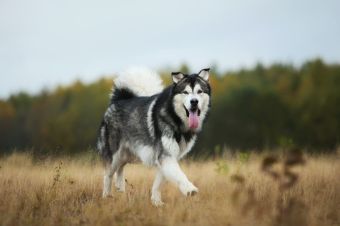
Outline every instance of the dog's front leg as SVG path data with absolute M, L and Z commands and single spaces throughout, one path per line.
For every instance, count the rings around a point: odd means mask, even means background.
M 177 161 L 178 160 L 173 157 L 164 157 L 160 162 L 160 169 L 164 177 L 168 180 L 176 184 L 179 188 L 182 193 L 186 196 L 194 195 L 198 192 L 198 188 L 193 185 L 188 179 L 184 173 L 181 169 Z
M 160 187 L 162 184 L 164 180 L 164 177 L 161 171 L 159 170 L 155 178 L 152 188 L 151 200 L 153 205 L 158 206 L 162 206 L 164 204 L 161 199 Z

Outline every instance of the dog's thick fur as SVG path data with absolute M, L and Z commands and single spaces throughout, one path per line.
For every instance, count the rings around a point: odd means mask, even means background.
M 180 72 L 172 73 L 173 84 L 163 90 L 160 78 L 153 72 L 146 70 L 129 71 L 116 78 L 111 101 L 102 121 L 97 146 L 98 150 L 105 162 L 103 197 L 109 196 L 111 192 L 112 177 L 116 173 L 116 187 L 118 191 L 125 191 L 125 180 L 123 174 L 123 168 L 128 163 L 138 160 L 147 165 L 157 167 L 158 171 L 152 189 L 151 201 L 155 205 L 163 205 L 159 189 L 164 180 L 168 180 L 176 184 L 184 195 L 194 195 L 199 191 L 188 179 L 177 162 L 191 150 L 196 140 L 197 133 L 201 131 L 202 125 L 210 107 L 211 88 L 208 82 L 209 76 L 209 69 L 203 69 L 197 74 L 186 75 Z

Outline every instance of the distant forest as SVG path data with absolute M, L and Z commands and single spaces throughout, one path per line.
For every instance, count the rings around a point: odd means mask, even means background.
M 269 66 L 257 65 L 250 69 L 244 69 L 222 73 L 212 70 L 210 80 L 213 92 L 211 112 L 198 143 L 193 154 L 202 155 L 216 154 L 226 148 L 243 151 L 254 150 L 271 150 L 292 146 L 311 151 L 334 151 L 340 143 L 340 64 L 326 64 L 320 59 L 315 59 L 297 67 L 287 64 L 273 64 Z M 0 153 L 9 152 L 15 150 L 32 150 L 38 153 L 47 153 L 54 152 L 66 154 L 78 153 L 93 149 L 95 146 L 98 129 L 100 122 L 109 102 L 109 96 L 113 84 L 112 78 L 103 78 L 91 84 L 87 84 L 77 81 L 68 86 L 60 86 L 53 90 L 43 91 L 37 95 L 32 95 L 23 92 L 11 95 L 9 98 L 0 100 Z M 160 73 L 164 79 L 165 84 L 170 84 L 170 71 L 164 71 Z M 181 69 L 184 73 L 191 70 L 184 64 Z

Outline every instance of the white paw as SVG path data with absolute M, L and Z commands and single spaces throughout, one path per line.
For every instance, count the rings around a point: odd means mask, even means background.
M 164 204 L 161 199 L 161 196 L 159 192 L 155 192 L 153 193 L 152 193 L 151 197 L 151 201 L 154 206 L 159 207 L 164 205 Z
M 110 192 L 103 192 L 102 197 L 103 198 L 111 198 L 112 196 Z
M 198 192 L 198 188 L 194 186 L 191 182 L 190 182 L 180 185 L 180 189 L 183 194 L 183 195 L 188 196 L 193 196 L 197 194 Z
M 121 192 L 125 192 L 125 180 L 120 180 L 122 181 L 116 181 L 116 186 L 115 184 L 116 190 L 116 191 Z
M 121 192 L 125 192 L 125 183 L 123 184 L 118 184 L 114 187 L 116 187 L 116 191 Z
M 125 192 L 125 186 L 123 187 L 116 187 L 116 191 L 119 192 Z
M 161 201 L 163 200 L 157 199 L 152 199 L 151 197 L 151 201 L 154 206 L 159 207 L 163 206 L 164 204 L 165 203 Z

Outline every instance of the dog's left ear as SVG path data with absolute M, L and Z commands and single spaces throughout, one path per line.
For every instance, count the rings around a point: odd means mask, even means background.
M 202 69 L 198 74 L 198 76 L 199 76 L 205 80 L 208 81 L 209 77 L 209 74 L 210 68 L 204 68 L 206 69 Z
M 185 77 L 185 75 L 183 73 L 179 72 L 172 72 L 172 78 L 174 83 L 177 83 Z

